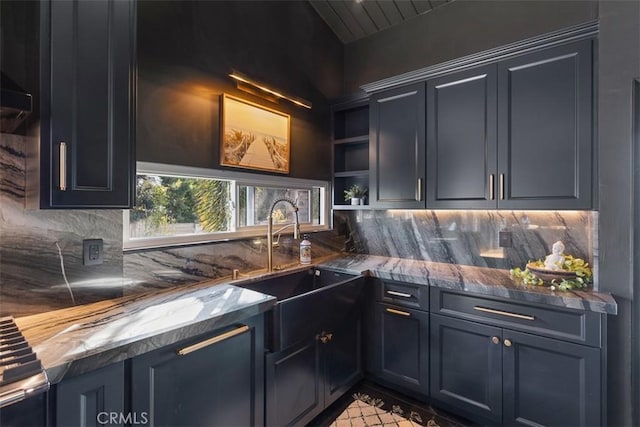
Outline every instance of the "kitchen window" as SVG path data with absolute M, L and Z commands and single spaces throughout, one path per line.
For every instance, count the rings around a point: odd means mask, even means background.
M 296 201 L 301 230 L 306 232 L 328 229 L 329 208 L 328 203 L 329 183 L 325 181 L 307 180 L 271 175 L 258 175 L 235 171 L 206 169 L 171 165 L 137 162 L 136 199 L 134 208 L 124 211 L 123 248 L 128 250 L 266 236 L 268 212 L 274 200 L 285 197 Z M 275 225 L 293 223 L 294 213 L 288 204 L 282 203 L 277 205 L 273 215 Z M 289 229 L 283 232 L 293 232 Z

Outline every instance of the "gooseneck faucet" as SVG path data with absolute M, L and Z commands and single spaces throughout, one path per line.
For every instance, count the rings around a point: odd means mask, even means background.
M 300 234 L 300 228 L 298 214 L 299 209 L 294 201 L 288 198 L 279 198 L 274 201 L 269 211 L 268 218 L 267 241 L 267 246 L 268 260 L 267 271 L 272 273 L 273 269 L 273 213 L 276 205 L 281 202 L 287 202 L 293 207 L 295 215 L 294 239 L 298 239 Z

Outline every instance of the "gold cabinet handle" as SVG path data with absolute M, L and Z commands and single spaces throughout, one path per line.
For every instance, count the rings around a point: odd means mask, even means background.
M 489 195 L 490 193 L 489 199 L 491 200 L 495 200 L 495 195 L 494 174 L 490 174 L 489 177 Z
M 509 347 L 513 346 L 512 345 L 512 344 L 511 340 L 507 339 L 505 339 L 504 342 L 504 346 Z
M 531 321 L 535 320 L 535 317 L 530 315 L 526 315 L 515 313 L 499 310 L 492 309 L 479 306 L 475 306 L 474 309 L 475 310 L 488 313 L 501 315 L 511 317 L 527 320 L 531 320 Z
M 505 198 L 505 177 L 503 173 L 501 173 L 500 176 L 499 188 L 500 194 L 500 200 L 504 200 Z
M 396 291 L 388 290 L 387 289 L 386 293 L 393 296 L 397 296 L 406 298 L 410 298 L 413 296 L 410 294 Z
M 422 178 L 418 178 L 417 181 L 417 195 L 416 200 L 418 201 L 422 201 Z
M 197 343 L 183 348 L 177 351 L 177 355 L 183 356 L 208 346 L 212 345 L 248 331 L 250 326 L 244 325 L 235 329 Z
M 500 338 L 496 336 L 495 336 L 491 338 L 491 342 L 496 345 L 500 343 Z
M 67 144 L 64 142 L 60 142 L 59 147 L 59 189 L 62 191 L 66 191 L 67 187 L 66 177 L 67 161 Z
M 386 308 L 386 312 L 393 314 L 400 315 L 408 317 L 412 316 L 411 315 L 411 313 L 403 311 L 390 308 Z

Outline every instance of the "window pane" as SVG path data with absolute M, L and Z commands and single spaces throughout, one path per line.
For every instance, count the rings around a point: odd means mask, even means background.
M 136 185 L 136 202 L 134 208 L 130 210 L 130 238 L 170 236 L 189 234 L 198 234 L 231 230 L 231 185 L 229 181 L 202 178 L 190 178 L 154 175 L 138 175 Z
M 320 188 L 304 189 L 289 189 L 261 187 L 246 185 L 241 185 L 237 188 L 239 192 L 238 201 L 238 227 L 267 224 L 269 210 L 275 200 L 282 198 L 287 198 L 296 202 L 299 209 L 298 216 L 301 224 L 320 224 Z M 284 202 L 276 205 L 273 213 L 274 223 L 285 223 L 294 221 L 294 211 L 288 203 Z

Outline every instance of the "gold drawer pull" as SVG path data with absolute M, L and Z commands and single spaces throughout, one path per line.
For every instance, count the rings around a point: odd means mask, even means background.
M 520 314 L 503 311 L 477 306 L 475 306 L 474 309 L 475 310 L 488 313 L 501 315 L 511 317 L 527 320 L 532 320 L 530 321 L 536 320 L 534 316 Z
M 386 310 L 388 313 L 400 315 L 410 317 L 411 315 L 411 313 L 394 309 L 390 308 L 386 308 Z
M 203 348 L 225 340 L 235 336 L 247 332 L 250 326 L 244 325 L 232 330 L 208 339 L 186 347 L 179 350 L 177 352 L 178 355 L 183 356 Z
M 411 298 L 413 296 L 410 294 L 390 290 L 386 290 L 387 294 L 391 295 L 396 296 L 407 298 Z

